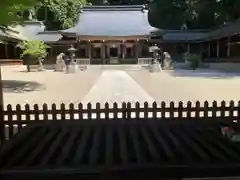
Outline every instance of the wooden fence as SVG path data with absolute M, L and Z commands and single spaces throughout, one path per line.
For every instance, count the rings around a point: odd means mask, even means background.
M 232 122 L 240 120 L 240 100 L 237 104 L 231 101 L 227 104 L 224 100 L 219 104 L 215 101 L 211 103 L 205 102 L 201 105 L 199 101 L 195 103 L 189 102 L 185 104 L 181 102 L 176 103 L 172 102 L 168 103 L 162 102 L 158 103 L 154 102 L 150 104 L 146 102 L 142 106 L 137 101 L 135 104 L 123 102 L 120 106 L 116 103 L 111 104 L 105 103 L 103 108 L 98 102 L 94 108 L 90 102 L 87 105 L 85 109 L 81 103 L 76 107 L 72 103 L 67 107 L 62 103 L 58 109 L 55 103 L 49 107 L 45 103 L 41 108 L 36 104 L 31 107 L 27 103 L 23 109 L 20 105 L 16 105 L 16 109 L 11 106 L 13 105 L 7 105 L 7 109 L 1 110 L 0 133 L 1 141 L 10 138 L 21 129 L 28 124 L 39 123 L 46 121 L 56 121 L 88 120 L 135 120 L 142 119 L 177 120 L 215 120 Z

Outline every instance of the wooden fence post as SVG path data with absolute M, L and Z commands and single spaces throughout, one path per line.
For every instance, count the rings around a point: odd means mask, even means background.
M 140 117 L 140 104 L 141 103 L 137 102 L 136 101 L 135 106 L 136 112 L 135 110 L 136 115 L 136 119 L 139 119 Z
M 114 101 L 113 108 L 113 119 L 116 120 L 117 120 L 118 116 L 118 104 L 115 102 Z
M 4 109 L 3 105 L 0 104 L 0 145 L 4 143 L 5 139 L 5 132 L 4 117 Z

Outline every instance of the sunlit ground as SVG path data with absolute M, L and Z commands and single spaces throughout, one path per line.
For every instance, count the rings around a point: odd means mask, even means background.
M 141 101 L 148 100 L 152 102 L 152 99 L 158 101 L 189 101 L 187 100 L 194 101 L 198 100 L 202 101 L 207 100 L 211 101 L 216 100 L 220 101 L 223 100 L 233 100 L 238 101 L 240 98 L 240 74 L 218 72 L 211 70 L 203 71 L 202 69 L 195 72 L 184 70 L 170 71 L 162 73 L 150 73 L 145 70 L 123 70 L 124 73 L 118 72 L 122 69 L 115 70 L 111 69 L 111 71 L 96 68 L 74 74 L 66 74 L 62 72 L 54 72 L 49 70 L 42 72 L 23 72 L 21 67 L 6 67 L 6 66 L 2 68 L 2 75 L 4 86 L 4 104 L 19 104 L 23 105 L 27 103 L 33 104 L 36 103 L 40 104 L 47 103 L 49 104 L 54 103 L 58 104 L 62 102 L 67 104 L 71 102 L 75 104 L 85 99 L 84 102 L 89 101 L 104 103 L 105 101 L 116 102 L 131 100 L 133 102 L 139 100 Z M 93 86 L 96 90 L 90 90 Z M 128 79 L 125 82 L 124 78 Z M 109 73 L 103 73 L 107 71 Z

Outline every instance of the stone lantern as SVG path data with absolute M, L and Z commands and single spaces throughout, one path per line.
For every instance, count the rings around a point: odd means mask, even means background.
M 150 71 L 153 72 L 157 72 L 161 71 L 161 66 L 158 60 L 159 56 L 160 56 L 159 51 L 160 53 L 160 49 L 156 44 L 154 45 L 149 47 L 149 52 L 153 53 L 152 54 L 152 61 L 150 65 Z
M 75 59 L 75 52 L 78 50 L 74 48 L 72 44 L 67 51 L 68 51 L 69 55 L 69 61 L 70 61 L 68 66 L 67 69 L 67 73 L 76 73 L 78 70 L 78 66 Z

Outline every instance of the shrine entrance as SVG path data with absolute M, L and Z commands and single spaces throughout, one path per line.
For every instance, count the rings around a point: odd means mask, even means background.
M 118 57 L 118 48 L 116 47 L 111 47 L 110 50 L 110 57 Z

